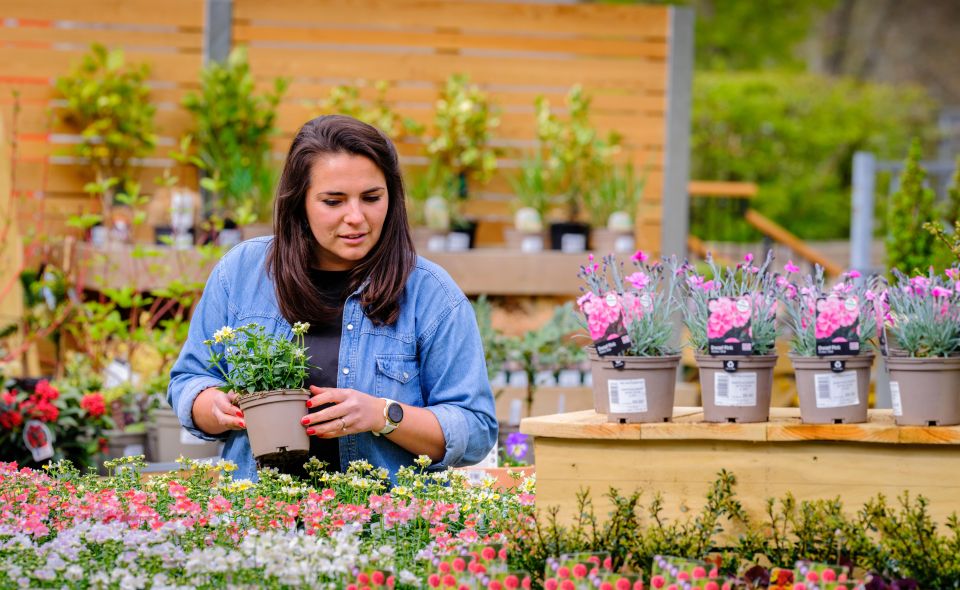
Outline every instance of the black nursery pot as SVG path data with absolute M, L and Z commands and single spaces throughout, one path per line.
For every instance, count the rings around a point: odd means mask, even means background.
M 564 235 L 578 236 L 582 236 L 582 242 L 583 248 L 579 250 L 572 248 L 568 245 L 567 252 L 587 251 L 588 245 L 589 225 L 577 222 L 561 222 L 559 223 L 552 223 L 549 228 L 551 249 L 556 250 L 564 250 L 563 246 L 564 242 Z M 578 241 L 575 236 L 572 241 Z M 567 238 L 568 242 L 572 239 Z
M 452 225 L 450 232 L 453 233 L 457 233 L 466 234 L 469 238 L 468 249 L 474 249 L 476 241 L 477 222 L 473 220 L 465 220 Z

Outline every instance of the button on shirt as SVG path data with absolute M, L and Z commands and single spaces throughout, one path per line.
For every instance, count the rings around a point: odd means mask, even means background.
M 341 338 L 339 345 L 337 386 L 427 409 L 437 417 L 445 439 L 445 456 L 433 468 L 474 464 L 483 459 L 495 443 L 497 431 L 493 396 L 487 377 L 482 347 L 473 309 L 462 292 L 443 269 L 419 256 L 399 301 L 399 319 L 392 325 L 376 325 L 362 313 L 359 290 L 350 294 L 344 302 Z M 209 353 L 203 342 L 224 326 L 236 326 L 254 322 L 263 325 L 267 332 L 292 338 L 292 327 L 279 311 L 273 282 L 265 272 L 264 261 L 273 237 L 249 239 L 230 250 L 212 271 L 193 316 L 187 340 L 173 368 L 167 398 L 185 429 L 205 440 L 224 440 L 223 458 L 239 465 L 233 477 L 256 479 L 256 467 L 245 431 L 231 431 L 212 436 L 197 429 L 192 419 L 193 402 L 203 389 L 223 385 L 222 377 L 208 366 Z M 339 437 L 339 461 L 344 468 L 353 460 L 365 459 L 376 466 L 387 468 L 394 479 L 397 468 L 412 464 L 416 457 L 386 438 L 366 432 Z

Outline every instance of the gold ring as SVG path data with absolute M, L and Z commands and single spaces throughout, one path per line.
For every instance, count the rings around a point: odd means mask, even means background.
M 347 429 L 347 425 L 343 417 L 340 417 L 341 422 L 342 426 L 341 430 L 344 431 Z

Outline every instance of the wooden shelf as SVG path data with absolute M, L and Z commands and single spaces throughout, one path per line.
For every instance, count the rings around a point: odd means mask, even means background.
M 529 254 L 498 248 L 482 248 L 460 253 L 442 252 L 427 253 L 424 257 L 445 268 L 467 295 L 559 296 L 570 297 L 579 295 L 581 282 L 577 277 L 579 266 L 587 262 L 587 254 L 566 254 L 553 251 Z M 99 248 L 87 243 L 77 243 L 74 273 L 82 273 L 84 286 L 93 289 L 133 287 L 142 292 L 167 285 L 174 279 L 192 282 L 205 282 L 216 260 L 203 260 L 197 250 L 177 250 L 164 246 L 143 245 L 137 246 L 122 244 Z
M 537 507 L 560 506 L 562 519 L 569 521 L 575 515 L 577 490 L 590 487 L 597 514 L 606 514 L 611 504 L 603 494 L 612 486 L 624 493 L 640 489 L 648 500 L 655 491 L 665 498 L 665 517 L 684 519 L 703 506 L 706 495 L 722 468 L 737 476 L 737 496 L 753 519 L 764 520 L 767 497 L 782 498 L 790 492 L 798 501 L 842 497 L 846 511 L 853 512 L 881 492 L 891 499 L 906 491 L 927 497 L 931 516 L 940 524 L 956 509 L 960 490 L 960 426 L 934 427 L 896 426 L 890 410 L 871 410 L 865 424 L 829 425 L 801 424 L 798 408 L 772 408 L 770 422 L 752 424 L 704 423 L 700 407 L 677 407 L 673 422 L 650 424 L 612 424 L 592 410 L 528 418 L 521 422 L 520 431 L 534 436 L 537 465 Z

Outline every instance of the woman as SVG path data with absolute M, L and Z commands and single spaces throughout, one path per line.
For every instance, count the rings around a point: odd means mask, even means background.
M 167 399 L 188 431 L 206 440 L 225 440 L 223 457 L 239 465 L 235 477 L 256 478 L 256 468 L 234 393 L 220 390 L 223 380 L 208 366 L 205 342 L 221 327 L 257 322 L 271 332 L 291 338 L 293 322 L 309 321 L 308 353 L 317 369 L 310 371 L 310 412 L 301 425 L 311 437 L 311 451 L 334 469 L 345 468 L 350 461 L 364 459 L 391 472 L 425 453 L 440 467 L 477 463 L 486 456 L 496 440 L 497 424 L 477 323 L 470 303 L 443 268 L 416 256 L 410 236 L 397 153 L 389 138 L 373 127 L 346 116 L 323 116 L 305 123 L 293 141 L 279 183 L 275 206 L 274 237 L 252 239 L 230 250 L 214 268 L 192 318 L 188 338 L 171 373 Z

